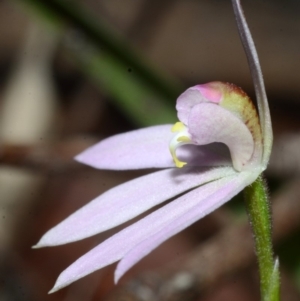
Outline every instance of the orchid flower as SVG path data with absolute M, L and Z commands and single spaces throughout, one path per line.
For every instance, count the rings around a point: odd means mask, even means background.
M 99 169 L 122 170 L 152 168 L 160 168 L 160 170 L 127 182 L 109 190 L 83 207 L 46 233 L 35 247 L 55 246 L 83 239 L 117 226 L 172 198 L 175 199 L 112 236 L 84 255 L 62 272 L 51 292 L 56 291 L 85 276 L 112 263 L 119 261 L 115 273 L 115 282 L 136 263 L 169 238 L 218 208 L 256 180 L 265 169 L 269 160 L 272 143 L 272 131 L 269 110 L 261 71 L 252 39 L 238 1 L 233 1 L 238 24 L 251 68 L 255 86 L 259 115 L 250 99 L 242 89 L 232 84 L 220 82 L 213 82 L 194 86 L 188 89 L 178 97 L 176 107 L 179 121 L 173 125 L 165 125 L 155 126 L 117 135 L 106 139 L 86 150 L 76 157 L 77 161 Z

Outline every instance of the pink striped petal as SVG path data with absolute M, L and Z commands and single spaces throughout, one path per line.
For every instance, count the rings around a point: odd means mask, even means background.
M 221 142 L 226 144 L 230 150 L 233 166 L 240 172 L 251 158 L 254 150 L 254 142 L 251 133 L 245 124 L 237 117 L 227 110 L 215 104 L 209 103 L 203 103 L 194 106 L 190 112 L 188 124 L 189 126 L 189 132 L 192 136 L 193 143 L 201 144 L 208 144 L 214 142 Z
M 113 136 L 106 139 L 84 151 L 75 157 L 76 160 L 82 163 L 101 169 L 124 170 L 132 169 L 153 168 L 160 168 L 175 167 L 169 149 L 169 142 L 174 134 L 171 131 L 172 125 L 161 125 L 141 129 Z
M 58 245 L 67 243 L 85 238 L 107 230 L 125 222 L 135 217 L 156 205 L 161 203 L 196 186 L 234 173 L 231 167 L 225 167 L 217 169 L 190 168 L 178 169 L 169 169 L 156 172 L 130 181 L 109 190 L 78 210 L 63 221 L 50 230 L 43 236 L 35 247 L 41 247 Z
M 195 198 L 195 204 L 197 201 L 197 205 L 174 220 L 170 221 L 159 231 L 151 235 L 152 236 L 147 235 L 144 240 L 130 250 L 119 263 L 115 272 L 115 283 L 134 265 L 161 244 L 172 236 L 183 230 L 198 220 L 202 218 L 218 208 L 237 194 L 246 186 L 250 184 L 255 180 L 257 175 L 254 176 L 247 172 L 243 172 L 235 176 L 215 181 L 219 183 L 213 184 L 209 196 L 203 197 L 201 190 L 208 189 L 204 187 L 212 184 L 210 184 L 200 187 L 189 194 L 189 198 Z
M 227 193 L 226 200 L 228 200 L 229 195 L 232 196 L 244 187 L 248 183 L 244 177 L 240 178 L 237 173 L 233 175 L 214 181 L 195 189 L 188 193 L 171 202 L 132 225 L 124 229 L 108 239 L 81 257 L 68 268 L 62 272 L 51 292 L 56 291 L 81 278 L 91 273 L 120 259 L 125 255 L 133 248 L 140 243 L 146 238 L 151 236 L 173 223 L 183 215 L 192 210 L 200 210 L 199 217 L 203 216 L 206 212 L 203 210 L 198 209 L 199 203 L 202 204 L 202 200 L 208 201 L 207 208 L 216 208 L 218 204 L 210 201 L 209 197 L 215 193 L 225 185 L 231 183 L 231 184 L 226 186 L 228 190 L 223 189 L 223 194 Z

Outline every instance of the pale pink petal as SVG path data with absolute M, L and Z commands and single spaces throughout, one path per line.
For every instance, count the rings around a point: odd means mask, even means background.
M 188 124 L 188 120 L 191 109 L 196 105 L 204 102 L 208 102 L 208 101 L 202 94 L 198 86 L 195 86 L 188 89 L 180 95 L 177 99 L 176 107 L 178 118 L 178 119 L 186 125 Z
M 184 162 L 188 162 L 188 166 L 232 166 L 232 162 L 229 150 L 225 144 L 221 143 L 213 143 L 206 145 L 184 145 L 178 148 L 176 152 L 177 156 L 180 160 Z
M 119 263 L 115 272 L 115 283 L 119 280 L 125 272 L 127 272 L 130 268 L 154 249 L 169 238 L 171 237 L 218 208 L 237 194 L 246 186 L 250 184 L 255 180 L 257 175 L 253 176 L 253 174 L 246 172 L 242 172 L 233 177 L 224 178 L 212 183 L 203 186 L 193 191 L 193 192 L 186 196 L 194 199 L 195 206 L 173 220 L 171 220 L 166 224 L 159 231 L 155 232 L 151 235 L 146 235 L 144 240 L 130 250 Z M 209 194 L 204 193 L 209 188 Z
M 192 210 L 197 210 L 198 204 L 203 200 L 210 202 L 209 197 L 221 188 L 227 183 L 238 177 L 238 172 L 233 175 L 206 184 L 185 194 L 130 226 L 111 237 L 84 255 L 75 262 L 60 275 L 51 293 L 91 273 L 120 259 L 144 239 L 153 235 L 177 220 L 182 215 Z M 238 183 L 243 182 L 238 180 Z
M 132 169 L 153 168 L 162 168 L 173 167 L 175 166 L 169 151 L 169 141 L 174 135 L 171 131 L 172 125 L 161 125 L 141 129 L 117 135 L 110 137 L 87 149 L 75 157 L 76 160 L 82 163 L 101 169 L 124 170 Z
M 252 36 L 245 18 L 241 4 L 239 0 L 234 0 L 232 1 L 240 36 L 247 56 L 254 85 L 256 95 L 261 126 L 262 128 L 264 149 L 262 161 L 262 167 L 265 169 L 268 163 L 270 157 L 273 140 L 273 136 L 271 120 L 268 102 L 261 68 L 258 56 Z
M 237 117 L 227 110 L 215 104 L 209 103 L 203 103 L 194 106 L 190 113 L 188 122 L 189 126 L 189 132 L 192 136 L 192 140 L 198 144 L 208 144 L 214 142 L 221 142 L 227 145 L 230 151 L 233 165 L 240 172 L 250 159 L 252 156 L 254 149 L 254 142 L 251 133 L 245 124 Z
M 188 89 L 179 96 L 177 100 L 176 107 L 178 114 L 178 119 L 186 125 L 188 125 L 188 120 L 191 109 L 196 105 L 202 103 L 210 102 L 218 104 L 220 103 L 223 97 L 223 93 L 222 89 L 223 83 L 219 82 L 210 82 L 205 84 L 197 85 Z
M 217 169 L 192 168 L 176 169 L 169 169 L 160 171 L 135 179 L 111 189 L 101 195 L 74 213 L 50 230 L 43 236 L 35 247 L 41 247 L 59 245 L 82 239 L 107 230 L 125 222 L 135 217 L 153 207 L 196 186 L 234 173 L 231 167 L 225 167 Z
M 78 161 L 96 168 L 105 169 L 112 169 L 119 170 L 149 168 L 162 168 L 175 167 L 172 157 L 169 150 L 169 142 L 174 135 L 171 131 L 171 125 L 165 125 L 146 128 L 117 135 L 108 138 L 89 148 L 74 158 Z M 231 159 L 228 161 L 227 151 L 221 146 L 206 147 L 189 145 L 181 147 L 177 150 L 177 156 L 182 162 L 187 162 L 192 166 L 204 166 L 231 165 Z

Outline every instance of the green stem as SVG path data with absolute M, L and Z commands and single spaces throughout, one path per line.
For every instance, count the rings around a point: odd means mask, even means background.
M 245 189 L 245 201 L 255 241 L 255 247 L 258 260 L 260 276 L 261 295 L 263 301 L 279 301 L 279 271 L 278 262 L 275 263 L 273 254 L 271 221 L 270 206 L 265 182 L 260 175 L 257 180 L 250 186 Z

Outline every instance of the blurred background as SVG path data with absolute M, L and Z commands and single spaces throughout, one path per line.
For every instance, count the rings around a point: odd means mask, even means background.
M 110 188 L 149 171 L 116 172 L 95 170 L 77 163 L 72 159 L 74 155 L 107 136 L 145 126 L 176 122 L 175 103 L 177 96 L 190 86 L 215 80 L 232 82 L 240 86 L 255 99 L 246 58 L 239 40 L 230 1 L 206 0 L 67 0 L 1 0 L 0 5 L 0 301 L 55 300 L 71 301 L 114 300 L 126 301 L 133 300 L 203 300 L 207 301 L 230 300 L 259 300 L 258 274 L 251 237 L 241 196 L 169 240 L 144 259 L 126 274 L 116 287 L 113 283 L 114 264 L 105 268 L 52 295 L 47 295 L 60 272 L 81 255 L 122 227 L 70 245 L 35 250 L 31 248 L 47 230 L 95 197 Z M 300 300 L 300 179 L 300 2 L 296 0 L 243 0 L 243 5 L 259 54 L 268 94 L 275 134 L 274 149 L 267 174 L 274 215 L 274 236 L 277 251 L 281 260 L 283 300 Z

